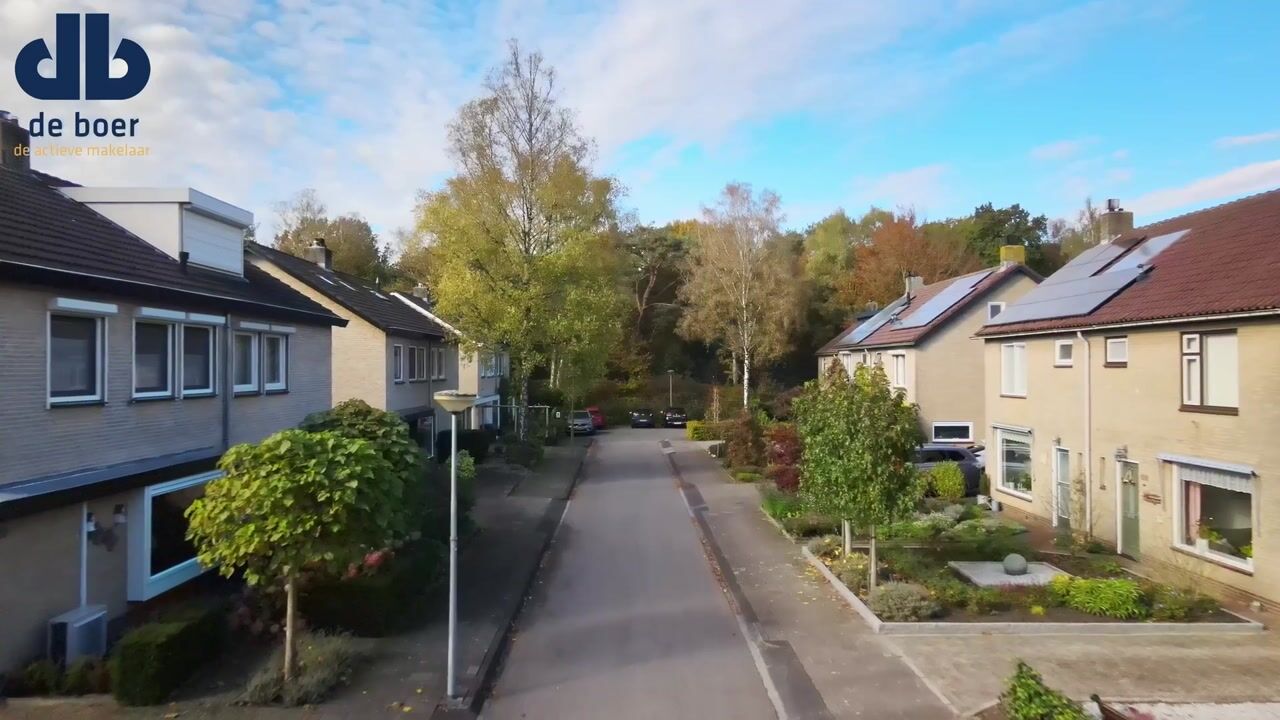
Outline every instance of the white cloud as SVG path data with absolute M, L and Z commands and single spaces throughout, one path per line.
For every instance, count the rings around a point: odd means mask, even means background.
M 1238 197 L 1280 187 L 1280 159 L 1245 165 L 1217 175 L 1196 180 L 1185 185 L 1153 191 L 1136 198 L 1132 203 L 1134 212 L 1150 215 L 1187 207 L 1234 199 Z
M 1041 161 L 1062 161 L 1077 157 L 1086 148 L 1096 142 L 1096 138 L 1084 138 L 1062 140 L 1034 147 L 1029 152 L 1029 157 L 1034 160 Z
M 941 206 L 949 200 L 951 193 L 946 181 L 950 168 L 947 164 L 938 163 L 887 174 L 874 178 L 866 178 L 856 181 L 853 207 L 865 204 L 891 208 L 898 207 L 912 207 L 924 214 L 927 210 Z
M 1228 136 L 1216 139 L 1213 144 L 1216 148 L 1229 148 L 1252 145 L 1271 142 L 1280 140 L 1280 130 L 1274 130 L 1255 134 L 1235 136 Z

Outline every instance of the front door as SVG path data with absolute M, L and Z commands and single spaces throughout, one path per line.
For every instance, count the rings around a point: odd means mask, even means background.
M 1118 470 L 1120 477 L 1121 511 L 1121 553 L 1135 559 L 1139 557 L 1140 542 L 1139 537 L 1139 467 L 1137 463 L 1126 461 L 1118 461 Z
M 1055 525 L 1060 528 L 1070 528 L 1071 496 L 1070 451 L 1064 448 L 1054 448 L 1055 508 Z

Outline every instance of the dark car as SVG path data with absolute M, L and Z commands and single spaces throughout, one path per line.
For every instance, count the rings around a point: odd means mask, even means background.
M 980 454 L 983 448 L 932 443 L 923 445 L 916 451 L 914 464 L 919 471 L 926 473 L 938 464 L 950 461 L 958 464 L 964 476 L 966 497 L 978 495 L 983 464 Z
M 686 427 L 687 417 L 685 410 L 679 407 L 668 407 L 662 414 L 663 424 L 667 427 Z
M 653 409 L 644 408 L 631 411 L 631 417 L 630 424 L 632 428 L 654 428 L 656 425 L 656 419 Z

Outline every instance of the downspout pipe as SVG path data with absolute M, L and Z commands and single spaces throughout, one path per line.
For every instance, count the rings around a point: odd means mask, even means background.
M 223 325 L 221 376 L 221 399 L 222 411 L 221 415 L 222 449 L 224 453 L 230 448 L 230 413 L 232 396 L 234 391 L 232 376 L 232 344 L 233 340 L 232 323 L 232 317 L 228 313 Z
M 1093 511 L 1092 494 L 1093 477 L 1092 468 L 1093 457 L 1092 448 L 1092 390 L 1091 386 L 1092 372 L 1091 346 L 1088 340 L 1081 331 L 1077 331 L 1076 336 L 1084 345 L 1085 353 L 1083 395 L 1084 441 L 1085 503 L 1085 531 L 1087 536 L 1092 537 L 1093 530 L 1092 509 Z

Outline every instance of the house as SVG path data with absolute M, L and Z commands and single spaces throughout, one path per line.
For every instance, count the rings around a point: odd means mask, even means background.
M 332 403 L 358 397 L 373 407 L 400 414 L 409 425 L 414 438 L 428 454 L 433 454 L 437 429 L 448 417 L 434 402 L 433 393 L 458 387 L 457 366 L 446 358 L 451 351 L 442 326 L 369 281 L 332 269 L 332 254 L 322 238 L 314 240 L 304 259 L 257 243 L 247 246 L 250 263 L 346 321 L 346 325 L 333 331 L 332 370 Z
M 72 611 L 101 637 L 109 624 L 116 629 L 126 612 L 180 586 L 203 573 L 186 538 L 184 511 L 218 473 L 216 463 L 228 448 L 298 424 L 307 414 L 331 407 L 329 362 L 331 330 L 345 321 L 244 262 L 243 233 L 253 222 L 251 213 L 192 189 L 83 187 L 31 170 L 25 157 L 13 155 L 13 146 L 29 144 L 26 131 L 7 115 L 0 117 L 0 406 L 0 672 L 44 655 L 50 618 Z
M 1280 189 L 1133 229 L 1132 215 L 1110 200 L 1101 240 L 1012 305 L 978 333 L 985 342 L 987 421 L 995 440 L 988 466 L 994 496 L 1009 509 L 1114 544 L 1118 551 L 1160 570 L 1170 570 L 1204 580 L 1221 591 L 1280 603 L 1280 496 L 1264 489 L 1280 471 L 1280 403 L 1280 212 Z
M 461 345 L 464 341 L 462 334 L 452 325 L 435 315 L 430 304 L 426 286 L 418 285 L 411 294 L 393 293 L 398 299 L 445 329 L 452 336 L 445 355 L 445 362 L 453 372 L 456 368 L 457 383 L 455 388 L 460 392 L 476 395 L 476 400 L 471 412 L 462 418 L 462 427 L 473 429 L 489 428 L 495 431 L 501 429 L 501 381 L 509 374 L 509 357 L 504 351 L 481 348 L 474 351 L 466 351 Z M 438 420 L 444 422 L 446 417 Z
M 999 266 L 925 285 L 918 276 L 907 276 L 904 294 L 868 319 L 852 324 L 818 351 L 820 377 L 832 362 L 842 362 L 850 374 L 856 364 L 882 364 L 892 386 L 903 390 L 908 401 L 919 405 L 923 433 L 933 443 L 984 444 L 983 343 L 972 338 L 975 332 L 1010 303 L 1034 288 L 1041 278 L 1023 264 L 1022 246 L 1002 247 L 1002 262 Z

